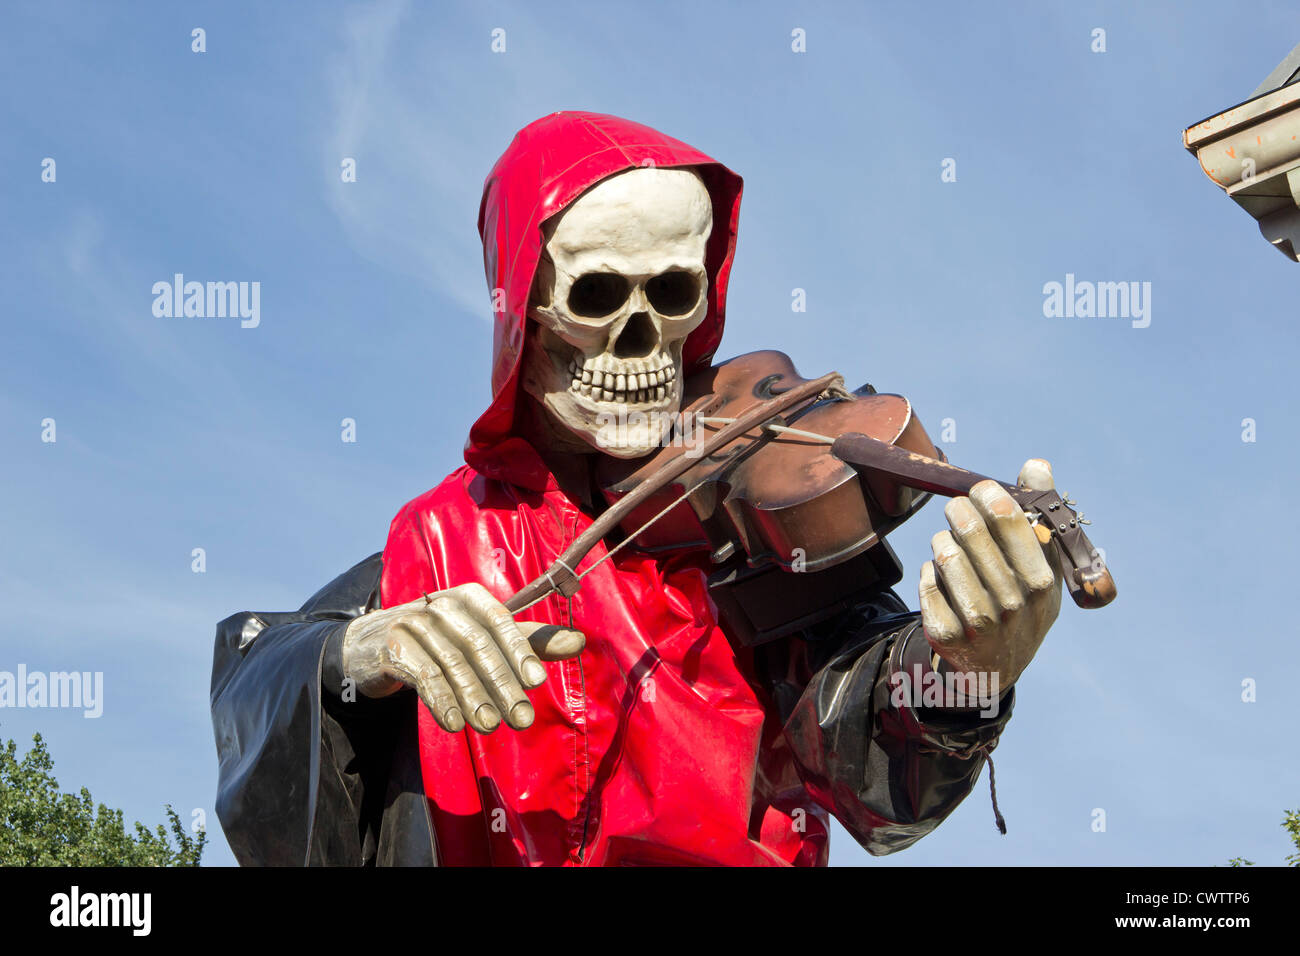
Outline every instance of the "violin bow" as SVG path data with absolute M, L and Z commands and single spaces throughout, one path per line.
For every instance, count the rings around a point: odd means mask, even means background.
M 513 615 L 555 593 L 570 597 L 577 592 L 586 573 L 576 570 L 594 546 L 641 504 L 709 456 L 790 409 L 828 392 L 843 392 L 843 377 L 833 372 L 791 388 L 761 402 L 720 428 L 693 455 L 680 454 L 604 511 L 542 574 L 504 602 Z M 1112 602 L 1117 594 L 1114 581 L 1101 555 L 1081 529 L 1088 522 L 1070 506 L 1076 503 L 1055 490 L 1037 491 L 997 481 L 1025 511 L 1041 544 L 1054 543 L 1064 565 L 1072 569 L 1063 578 L 1074 602 L 1082 608 L 1099 608 Z M 953 497 L 967 495 L 977 482 L 993 479 L 856 432 L 847 432 L 831 440 L 831 453 L 854 468 L 881 471 L 918 490 Z M 678 504 L 677 500 L 646 524 L 652 524 Z M 771 431 L 804 434 L 795 428 L 778 427 Z
M 757 404 L 718 430 L 690 455 L 680 454 L 604 511 L 552 564 L 546 571 L 507 600 L 504 605 L 513 615 L 556 592 L 569 598 L 579 590 L 581 576 L 576 569 L 593 547 L 639 505 L 703 460 L 772 418 L 803 402 L 810 401 L 829 389 L 843 388 L 843 378 L 837 373 L 831 373 L 802 383 Z

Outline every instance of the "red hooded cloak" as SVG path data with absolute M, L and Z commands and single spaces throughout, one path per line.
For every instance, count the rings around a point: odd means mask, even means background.
M 503 600 L 543 572 L 592 519 L 560 489 L 535 450 L 512 431 L 527 300 L 541 246 L 540 225 L 595 182 L 643 163 L 697 168 L 714 199 L 714 229 L 706 254 L 711 296 L 706 318 L 685 343 L 685 372 L 707 365 L 721 335 L 727 278 L 735 244 L 741 180 L 706 155 L 643 126 L 595 113 L 556 113 L 521 131 L 487 180 L 480 221 L 488 280 L 497 302 L 492 404 L 471 430 L 464 467 L 402 509 L 392 523 L 386 548 L 333 579 L 295 612 L 239 612 L 218 623 L 210 690 L 219 765 L 216 809 L 233 852 L 243 864 L 338 865 L 703 863 L 708 864 L 821 864 L 826 862 L 828 811 L 872 854 L 895 853 L 933 830 L 967 796 L 1011 715 L 1015 688 L 1008 689 L 991 714 L 938 711 L 895 697 L 897 678 L 928 668 L 930 651 L 918 618 L 887 586 L 902 572 L 895 564 L 821 623 L 753 647 L 727 641 L 707 587 L 708 557 L 696 549 L 649 556 L 626 550 L 596 567 L 572 601 L 572 623 L 588 636 L 580 657 L 547 665 L 548 681 L 531 693 L 536 719 L 526 731 L 445 733 L 410 691 L 380 700 L 358 699 L 343 673 L 342 649 L 350 621 L 376 608 L 408 602 L 423 593 L 477 581 Z M 570 624 L 568 601 L 553 596 L 524 612 L 535 621 Z M 599 544 L 584 568 L 607 554 Z M 882 568 L 895 560 L 882 542 Z

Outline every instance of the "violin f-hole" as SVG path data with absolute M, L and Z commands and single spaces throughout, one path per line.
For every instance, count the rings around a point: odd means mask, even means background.
M 762 378 L 753 386 L 752 393 L 755 397 L 761 400 L 769 400 L 789 390 L 787 389 L 776 389 L 774 385 L 786 377 L 782 373 L 773 373 Z

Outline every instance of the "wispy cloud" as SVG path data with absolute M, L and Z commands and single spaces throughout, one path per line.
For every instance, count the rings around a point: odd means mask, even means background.
M 342 224 L 356 251 L 365 258 L 414 277 L 484 320 L 490 319 L 489 298 L 484 286 L 481 255 L 473 227 L 478 211 L 479 155 L 465 144 L 466 130 L 456 124 L 462 116 L 464 71 L 456 69 L 448 57 L 427 55 L 434 45 L 422 44 L 421 62 L 411 63 L 400 48 L 409 6 L 406 0 L 390 0 L 354 10 L 342 22 L 343 55 L 327 73 L 334 104 L 332 127 L 325 133 L 325 199 Z M 340 165 L 345 156 L 357 161 L 357 182 L 345 184 L 340 180 Z

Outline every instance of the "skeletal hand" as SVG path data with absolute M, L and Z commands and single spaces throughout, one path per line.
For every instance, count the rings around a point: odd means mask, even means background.
M 1029 664 L 1060 610 L 1062 576 L 1055 556 L 1043 548 L 1019 504 L 998 483 L 986 480 L 974 485 L 969 496 L 951 499 L 944 510 L 952 531 L 942 531 L 932 538 L 933 561 L 921 567 L 920 600 L 923 627 L 932 649 L 956 671 L 997 673 L 1001 688 L 1009 687 Z M 1021 469 L 1018 486 L 1044 491 L 1054 487 L 1050 463 L 1033 458 Z
M 509 727 L 520 731 L 533 723 L 535 713 L 524 691 L 544 684 L 547 672 L 540 661 L 570 658 L 582 651 L 586 638 L 579 632 L 533 622 L 515 622 L 509 611 L 480 585 L 470 584 L 438 592 L 395 607 L 368 612 L 349 623 L 343 639 L 342 664 L 344 676 L 355 680 L 359 693 L 372 698 L 386 697 L 406 686 L 415 689 L 442 729 L 456 734 L 468 725 L 483 734 L 492 733 L 504 719 Z

